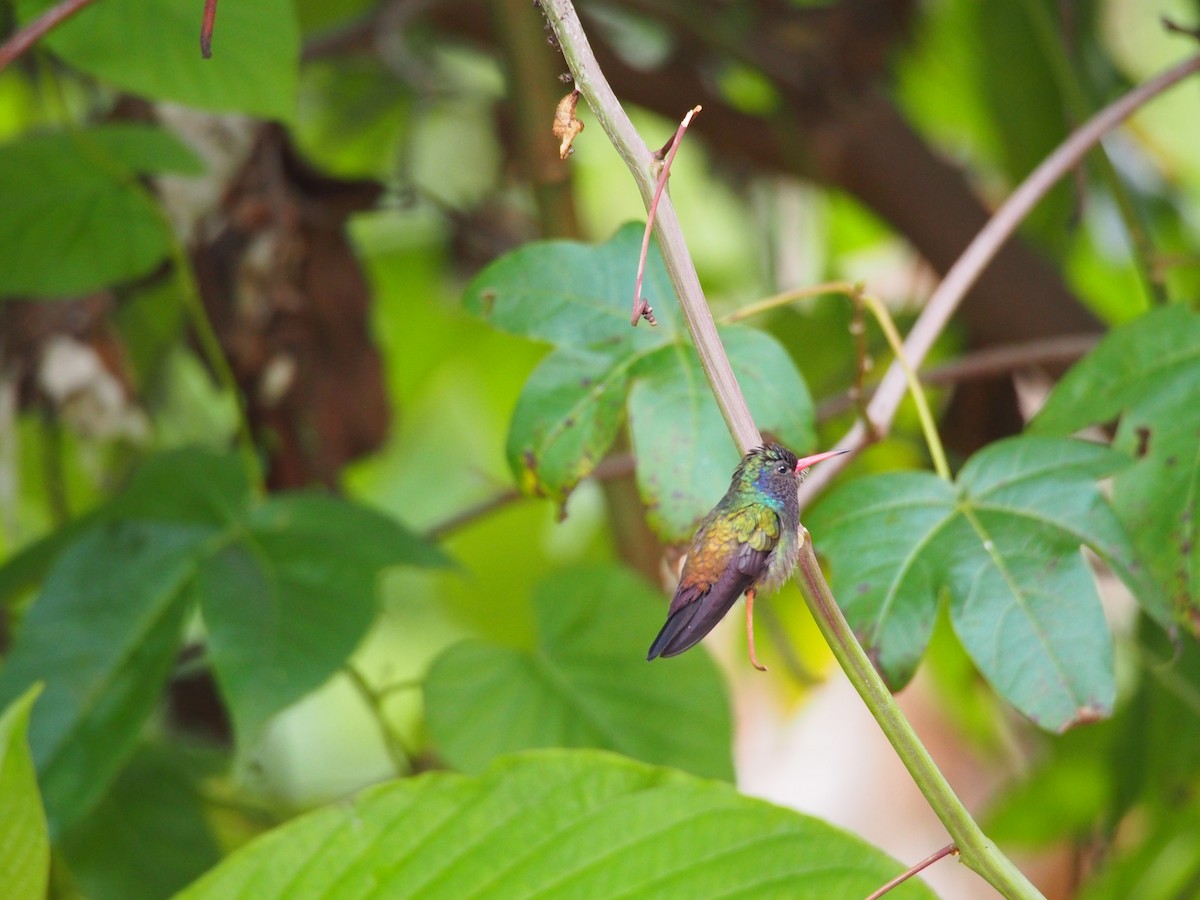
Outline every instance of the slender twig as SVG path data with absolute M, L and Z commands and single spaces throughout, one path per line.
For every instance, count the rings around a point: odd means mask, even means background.
M 1077 334 L 1060 336 L 982 349 L 931 369 L 923 375 L 923 380 L 929 384 L 945 385 L 975 379 L 987 378 L 1036 365 L 1063 365 L 1079 359 L 1094 347 L 1099 339 L 1098 334 Z
M 203 10 L 200 37 L 200 46 L 203 59 L 211 58 L 212 52 L 212 40 L 217 4 L 217 0 L 205 0 Z
M 169 237 L 168 252 L 177 281 L 184 314 L 196 339 L 202 356 L 209 366 L 223 391 L 230 397 L 235 407 L 237 439 L 242 463 L 251 485 L 260 485 L 262 476 L 258 455 L 241 390 L 206 310 L 186 251 L 167 214 L 156 201 L 150 190 L 134 179 L 134 183 L 143 191 L 148 202 L 158 215 Z
M 519 500 L 525 495 L 515 488 L 506 488 L 450 516 L 446 519 L 426 529 L 424 533 L 426 540 L 433 542 L 439 542 L 451 534 L 478 519 Z
M 1161 21 L 1164 28 L 1169 32 L 1178 34 L 1190 37 L 1195 40 L 1200 40 L 1200 27 L 1192 27 L 1182 26 L 1166 16 L 1162 16 Z
M 943 331 L 963 298 L 1017 227 L 1057 181 L 1073 168 L 1100 139 L 1138 109 L 1188 76 L 1200 70 L 1199 55 L 1178 64 L 1136 87 L 1102 110 L 1069 135 L 1065 141 L 1033 171 L 1001 206 L 950 269 L 931 297 L 905 341 L 905 355 L 910 365 L 918 371 L 933 344 Z M 868 408 L 871 420 L 880 432 L 886 434 L 905 391 L 906 378 L 898 362 L 893 362 Z M 853 457 L 852 452 L 817 469 L 801 487 L 802 507 L 825 488 Z M 837 444 L 856 451 L 867 443 L 868 430 L 859 422 Z
M 432 541 L 440 541 L 476 520 L 510 504 L 521 500 L 525 495 L 514 488 L 506 488 L 450 516 L 441 522 L 427 528 L 423 534 L 426 539 Z M 600 481 L 607 481 L 623 478 L 631 474 L 635 468 L 635 458 L 632 453 L 614 453 L 606 457 L 593 469 L 587 478 Z
M 645 318 L 649 325 L 653 326 L 657 324 L 651 307 L 642 295 L 642 289 L 649 244 L 658 207 L 670 174 L 670 169 L 685 132 L 693 117 L 703 109 L 698 105 L 685 114 L 674 136 L 669 142 L 656 156 L 662 158 L 665 152 L 652 200 L 649 206 L 637 270 L 634 297 L 631 315 L 631 325 L 635 328 L 641 319 Z
M 904 373 L 910 393 L 913 399 L 934 467 L 939 476 L 949 483 L 953 479 L 933 416 L 916 372 L 905 357 L 904 347 L 898 331 L 884 304 L 879 299 L 856 289 L 855 294 L 873 314 Z
M 0 72 L 30 49 L 35 43 L 60 24 L 94 2 L 94 0 L 65 0 L 47 11 L 13 35 L 0 48 Z
M 802 527 L 799 580 L 806 601 L 831 649 L 931 806 L 963 853 L 965 862 L 1009 898 L 1036 898 L 1042 896 L 984 835 L 934 763 L 863 650 L 838 607 L 820 569 L 806 531 Z M 736 444 L 743 453 L 761 441 L 717 333 L 669 197 L 663 197 L 656 228 L 670 276 L 717 403 Z M 542 5 L 578 87 L 632 173 L 647 204 L 652 200 L 651 155 L 601 73 L 570 0 L 542 0 Z
M 948 855 L 956 855 L 958 851 L 954 844 L 949 844 L 917 863 L 870 894 L 865 900 L 877 900 L 924 869 Z
M 403 742 L 388 721 L 384 708 L 385 700 L 383 693 L 375 690 L 360 671 L 352 664 L 348 662 L 342 668 L 343 673 L 367 705 L 376 721 L 386 750 L 397 774 L 402 775 L 411 771 L 413 755 L 405 746 Z
M 920 377 L 924 383 L 933 386 L 946 386 L 965 381 L 990 378 L 1038 365 L 1062 366 L 1078 360 L 1094 347 L 1099 339 L 1098 334 L 1066 335 L 982 349 L 930 369 Z M 857 401 L 848 389 L 844 394 L 829 396 L 818 405 L 817 421 L 825 421 L 856 407 Z M 865 390 L 868 396 L 874 394 L 878 385 L 870 385 Z
M 418 677 L 395 681 L 390 683 L 375 690 L 375 695 L 381 699 L 387 698 L 391 694 L 414 690 L 419 690 L 423 688 L 425 684 L 425 677 Z
M 844 294 L 854 302 L 855 316 L 850 328 L 856 342 L 856 354 L 858 361 L 855 384 L 850 391 L 851 402 L 857 406 L 861 401 L 863 376 L 870 363 L 866 351 L 865 330 L 861 315 L 863 309 L 869 309 L 878 323 L 902 370 L 913 398 L 934 466 L 940 477 L 948 481 L 953 480 L 931 411 L 915 370 L 906 360 L 902 339 L 885 305 L 879 298 L 865 293 L 861 285 L 842 282 L 836 282 L 816 286 L 805 291 L 789 291 L 739 310 L 740 318 L 745 318 L 748 310 L 759 312 L 795 301 L 801 297 L 825 294 Z M 873 424 L 864 407 L 862 419 L 868 428 Z
M 791 304 L 799 300 L 834 294 L 851 295 L 855 288 L 854 283 L 846 281 L 834 281 L 785 291 L 735 310 L 722 317 L 721 324 L 732 324 L 774 309 Z
M 923 380 L 932 384 L 949 384 L 967 380 L 992 377 L 1028 366 L 1065 364 L 1075 361 L 1093 348 L 1100 337 L 1094 332 L 1062 335 L 979 349 L 929 370 L 923 376 Z M 741 307 L 721 317 L 721 324 L 733 324 L 771 310 L 811 297 L 842 294 L 852 296 L 856 285 L 850 282 L 835 281 L 784 292 Z

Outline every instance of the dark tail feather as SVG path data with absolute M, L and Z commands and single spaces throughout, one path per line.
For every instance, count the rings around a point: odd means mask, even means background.
M 675 654 L 667 651 L 668 646 L 672 644 L 687 627 L 698 611 L 700 603 L 693 603 L 679 609 L 669 617 L 652 644 L 648 652 L 647 661 L 651 661 L 660 656 L 670 656 Z M 677 653 L 688 648 L 684 647 L 674 652 Z M 697 637 L 689 647 L 701 638 Z
M 714 592 L 680 608 L 671 614 L 651 646 L 647 656 L 648 661 L 660 657 L 666 658 L 678 655 L 689 649 L 702 640 L 726 614 L 740 595 L 741 591 L 734 593 L 726 601 Z

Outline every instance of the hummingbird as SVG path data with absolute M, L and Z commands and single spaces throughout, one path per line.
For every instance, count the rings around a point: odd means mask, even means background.
M 647 660 L 678 655 L 700 642 L 725 615 L 744 592 L 746 596 L 746 624 L 751 664 L 765 672 L 756 657 L 753 633 L 753 605 L 757 590 L 774 591 L 789 578 L 799 558 L 799 486 L 809 466 L 848 451 L 833 450 L 802 458 L 777 443 L 767 443 L 749 451 L 737 466 L 726 494 L 703 520 L 694 534 L 666 622 L 648 651 Z

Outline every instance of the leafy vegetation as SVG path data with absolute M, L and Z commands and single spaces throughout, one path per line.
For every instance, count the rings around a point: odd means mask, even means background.
M 268 0 L 220 6 L 211 61 L 197 49 L 202 3 L 107 0 L 75 13 L 0 74 L 0 883 L 13 898 L 441 896 L 867 896 L 910 864 L 822 820 L 739 794 L 762 709 L 790 723 L 837 673 L 794 589 L 760 605 L 772 674 L 747 682 L 722 630 L 680 658 L 646 664 L 644 650 L 661 624 L 681 546 L 724 489 L 739 457 L 677 302 L 678 274 L 651 243 L 643 287 L 658 324 L 628 324 L 644 226 L 636 190 L 591 111 L 567 162 L 549 132 L 563 65 L 530 4 L 455 4 L 415 13 L 371 0 Z M 842 611 L 889 688 L 935 699 L 946 758 L 982 760 L 994 789 L 980 822 L 1004 850 L 1045 851 L 1082 898 L 1178 898 L 1199 892 L 1200 725 L 1200 345 L 1195 84 L 1138 110 L 1135 126 L 1047 197 L 967 299 L 920 372 L 952 465 L 906 405 L 803 516 Z M 669 181 L 724 347 L 758 429 L 801 453 L 832 444 L 857 421 L 890 353 L 881 328 L 864 319 L 859 280 L 909 328 L 928 294 L 928 267 L 945 272 L 989 214 L 968 183 L 994 198 L 1010 191 L 1080 120 L 1192 46 L 1133 0 L 1085 2 L 1068 23 L 1053 4 L 940 0 L 865 20 L 861 3 L 705 5 L 703 14 L 623 2 L 584 18 L 603 70 L 656 147 L 682 111 L 702 103 Z M 968 891 L 945 864 L 888 895 L 915 898 Z M 14 34 L 55 4 L 18 0 L 0 20 Z M 885 799 L 864 818 L 913 829 Z

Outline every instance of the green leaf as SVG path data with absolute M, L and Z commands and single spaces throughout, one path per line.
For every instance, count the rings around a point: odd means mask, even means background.
M 548 355 L 530 377 L 522 391 L 509 429 L 507 453 L 510 466 L 524 492 L 548 496 L 561 504 L 578 482 L 589 474 L 611 446 L 623 419 L 630 367 L 639 358 L 608 350 L 564 347 Z
M 73 880 L 90 900 L 166 897 L 190 883 L 219 861 L 221 854 L 207 819 L 198 791 L 194 757 L 178 748 L 141 746 L 88 817 L 69 830 L 59 844 Z
M 84 515 L 19 549 L 0 566 L 0 605 L 12 604 L 22 597 L 25 592 L 34 588 L 42 582 L 55 561 L 65 549 L 101 519 L 95 512 Z
M 480 777 L 435 773 L 365 791 L 354 803 L 320 809 L 256 840 L 179 896 L 180 900 L 253 896 L 259 900 L 366 896 L 450 898 L 497 896 L 591 898 L 624 896 L 683 897 L 745 896 L 810 900 L 865 896 L 904 868 L 853 836 L 810 817 L 740 795 L 729 786 L 595 752 L 542 751 L 500 761 Z M 919 880 L 913 879 L 889 894 L 898 900 L 934 897 Z
M 250 3 L 224 3 L 217 19 L 211 59 L 203 60 L 199 48 L 200 11 L 192 0 L 106 0 L 86 8 L 52 31 L 44 41 L 52 50 L 79 69 L 131 92 L 212 110 L 233 111 L 288 121 L 294 117 L 299 58 L 299 32 L 292 4 L 286 0 L 256 0 Z M 52 6 L 54 0 L 19 0 L 17 7 L 22 25 Z
M 678 324 L 672 290 L 660 254 L 651 246 L 643 292 L 656 306 L 657 327 L 631 327 L 628 319 L 643 228 L 635 224 L 622 227 L 609 242 L 596 247 L 562 240 L 530 244 L 491 264 L 468 288 L 463 304 L 498 328 L 560 345 L 529 378 L 514 413 L 508 441 L 508 461 L 522 489 L 563 503 L 574 486 L 591 472 L 610 447 L 621 424 L 622 405 L 629 385 L 628 410 L 638 463 L 638 483 L 653 527 L 668 540 L 684 540 L 724 490 L 738 460 L 694 349 Z M 772 337 L 753 329 L 729 326 L 720 334 L 759 427 L 797 449 L 807 449 L 814 440 L 812 400 L 790 357 Z
M 954 488 L 928 473 L 896 473 L 861 479 L 831 494 L 806 519 L 820 551 L 831 560 L 832 585 L 853 627 L 891 685 L 897 689 L 910 679 L 930 637 L 942 589 L 949 595 L 952 625 L 975 664 L 1000 694 L 1040 726 L 1057 731 L 1111 712 L 1115 691 L 1111 640 L 1093 580 L 1079 547 L 1087 545 L 1135 587 L 1139 579 L 1134 550 L 1093 480 L 1128 464 L 1128 458 L 1099 446 L 1078 441 L 1023 437 L 994 443 L 966 462 Z
M 0 216 L 0 295 L 65 296 L 145 275 L 167 254 L 171 239 L 165 221 L 144 189 L 134 182 L 138 173 L 196 172 L 196 159 L 171 135 L 156 128 L 134 125 L 108 125 L 71 134 L 37 135 L 0 147 L 0 195 L 5 198 L 4 216 Z
M 446 557 L 390 518 L 347 502 L 320 495 L 277 495 L 252 510 L 230 535 L 231 540 L 207 560 L 197 576 L 196 587 L 209 635 L 209 650 L 219 686 L 231 709 L 240 742 L 255 740 L 267 719 L 324 683 L 342 665 L 368 630 L 376 614 L 376 582 L 383 567 L 402 564 L 443 565 Z
M 1031 425 L 1043 433 L 1065 434 L 1091 424 L 1108 422 L 1121 416 L 1113 446 L 1136 457 L 1135 463 L 1114 478 L 1113 501 L 1117 514 L 1132 538 L 1156 585 L 1133 589 L 1144 609 L 1161 622 L 1177 621 L 1200 635 L 1200 499 L 1200 378 L 1200 315 L 1180 306 L 1169 306 L 1148 314 L 1111 333 L 1063 378 Z
M 52 827 L 56 832 L 94 805 L 134 748 L 142 726 L 154 707 L 179 645 L 184 614 L 183 589 L 193 572 L 197 547 L 211 532 L 199 527 L 102 522 L 75 542 L 55 563 L 21 627 L 0 677 L 0 703 L 18 696 L 39 680 L 47 685 L 32 718 L 30 737 Z
M 638 461 L 637 480 L 652 526 L 668 541 L 685 540 L 725 491 L 738 459 L 694 348 L 677 343 L 647 356 L 637 367 L 628 405 L 632 440 Z M 751 328 L 729 327 L 720 334 L 757 425 L 797 451 L 807 450 L 814 440 L 812 403 L 808 390 L 783 348 L 769 335 Z
M 145 460 L 134 473 L 125 489 L 109 506 L 106 514 L 116 519 L 186 523 L 224 528 L 241 520 L 253 500 L 245 469 L 235 454 L 190 447 L 158 453 Z
M 973 5 L 977 19 L 970 35 L 974 75 L 978 79 L 980 97 L 990 109 L 989 120 L 999 133 L 996 147 L 1012 184 L 1027 176 L 1061 141 L 1069 125 L 1063 111 L 1067 106 L 1043 41 L 1039 41 L 1038 23 L 1030 18 L 1032 4 L 993 0 L 985 0 Z M 1071 219 L 1073 198 L 1068 183 L 1059 183 L 1039 203 L 1024 227 L 1052 246 L 1061 247 L 1067 230 L 1063 226 Z M 995 76 L 1003 70 L 1003 79 Z
M 0 566 L 0 604 L 10 602 L 23 591 L 41 582 L 57 557 L 81 536 L 102 521 L 132 520 L 169 522 L 227 527 L 241 518 L 251 498 L 244 468 L 235 455 L 196 448 L 185 448 L 152 455 L 139 466 L 122 492 L 107 504 L 75 520 L 22 549 Z
M 42 900 L 46 895 L 50 862 L 50 848 L 46 820 L 39 793 L 34 763 L 27 739 L 30 712 L 41 688 L 34 684 L 8 706 L 0 716 L 0 884 L 4 884 L 5 896 L 14 900 Z
M 644 761 L 674 766 L 704 776 L 733 780 L 730 715 L 722 679 L 706 654 L 689 654 L 665 666 L 649 666 L 643 658 L 646 647 L 661 624 L 663 606 L 658 593 L 630 573 L 614 567 L 570 569 L 538 588 L 533 599 L 538 625 L 538 644 L 529 652 L 477 642 L 455 644 L 435 662 L 425 683 L 427 726 L 445 759 L 466 772 L 480 772 L 499 755 L 519 750 L 546 747 L 585 747 L 613 750 Z
M 859 478 L 831 492 L 804 517 L 819 553 L 829 559 L 831 588 L 863 646 L 894 691 L 901 688 L 911 679 L 924 653 L 936 622 L 940 568 L 931 551 L 932 541 L 955 506 L 953 487 L 930 473 L 903 472 Z
M 674 292 L 658 249 L 652 244 L 647 260 L 642 294 L 652 303 L 659 326 L 631 328 L 630 315 L 644 225 L 630 223 L 620 228 L 608 242 L 594 246 L 572 241 L 547 241 L 528 244 L 491 263 L 470 283 L 464 296 L 464 306 L 499 329 L 560 345 L 583 347 L 618 342 L 645 350 L 677 338 L 678 328 Z
M 389 517 L 332 496 L 291 493 L 256 502 L 236 456 L 188 448 L 153 456 L 136 471 L 125 491 L 86 521 L 33 546 L 0 571 L 0 597 L 18 592 L 52 566 L 41 596 L 32 606 L 8 667 L 0 675 L 0 688 L 20 689 L 35 677 L 46 677 L 50 687 L 43 705 L 56 711 L 55 740 L 64 740 L 72 729 L 88 734 L 111 727 L 106 717 L 118 716 L 123 731 L 74 775 L 69 764 L 54 769 L 63 785 L 47 781 L 47 803 L 57 826 L 61 803 L 84 811 L 101 793 L 129 749 L 166 673 L 188 598 L 200 598 L 216 677 L 243 744 L 253 741 L 267 718 L 310 692 L 334 674 L 358 644 L 375 617 L 378 573 L 390 565 L 447 565 L 446 555 Z M 41 672 L 62 654 L 86 655 L 86 665 L 68 661 L 53 675 Z M 77 651 L 60 635 L 79 629 Z M 137 682 L 136 698 L 121 700 L 131 681 Z M 86 742 L 75 742 L 61 753 L 85 752 Z M 125 708 L 109 709 L 108 704 L 134 704 L 137 714 Z M 102 778 L 82 784 L 98 766 Z M 109 664 L 114 672 L 96 671 Z

